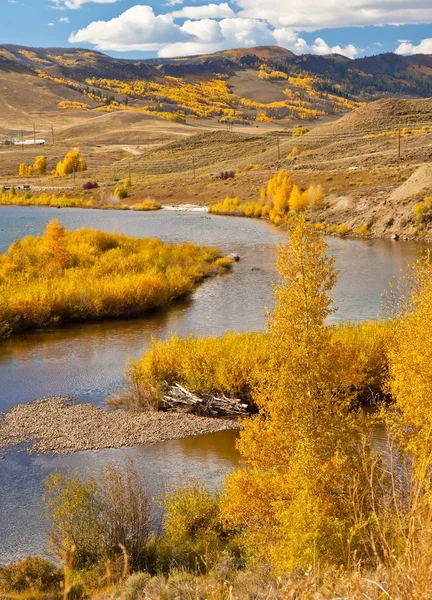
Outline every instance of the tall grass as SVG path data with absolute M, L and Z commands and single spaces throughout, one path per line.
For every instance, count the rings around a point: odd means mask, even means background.
M 30 194 L 21 195 L 9 192 L 0 193 L 0 205 L 5 206 L 9 205 L 18 206 L 35 206 L 58 207 L 96 208 L 96 202 L 91 198 L 75 197 L 63 195 L 59 196 L 52 194 L 43 193 L 37 196 L 34 196 Z
M 29 236 L 12 244 L 7 253 L 0 255 L 0 337 L 16 331 L 56 325 L 62 322 L 136 315 L 166 305 L 173 299 L 189 295 L 201 279 L 227 271 L 230 265 L 218 260 L 219 250 L 186 243 L 177 245 L 165 244 L 157 239 L 141 239 L 84 228 L 74 232 L 63 229 L 58 221 L 52 221 L 40 237 Z
M 155 201 L 149 200 L 145 200 L 140 203 L 131 206 L 121 203 L 105 203 L 94 197 L 79 197 L 63 195 L 59 196 L 55 194 L 43 193 L 34 196 L 30 193 L 22 194 L 4 191 L 0 193 L 0 206 L 31 206 L 54 207 L 68 208 L 72 207 L 77 208 L 90 208 L 108 210 L 122 210 L 147 211 L 158 210 L 162 208 L 161 204 Z

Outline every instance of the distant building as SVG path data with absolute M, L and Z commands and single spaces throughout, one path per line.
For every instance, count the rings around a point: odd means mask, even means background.
M 17 141 L 14 142 L 16 146 L 17 145 L 43 145 L 45 144 L 45 140 L 43 139 L 35 139 L 37 140 L 32 139 L 31 140 Z

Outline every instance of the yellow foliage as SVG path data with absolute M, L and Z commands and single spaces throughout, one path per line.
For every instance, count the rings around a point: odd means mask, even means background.
M 432 211 L 432 197 L 426 196 L 423 202 L 416 203 L 413 208 L 414 215 L 418 223 L 423 223 L 431 219 Z
M 287 80 L 289 76 L 285 73 L 280 71 L 268 71 L 264 69 L 260 69 L 259 73 L 259 77 L 260 79 L 269 80 Z
M 293 130 L 292 135 L 294 137 L 300 137 L 304 135 L 309 132 L 309 129 L 305 127 L 299 126 L 295 126 Z
M 79 172 L 87 170 L 87 166 L 84 159 L 80 155 L 79 151 L 73 151 L 66 154 L 66 155 L 63 161 L 59 162 L 54 172 L 54 176 L 65 176 L 73 173 L 74 172 Z
M 358 235 L 368 235 L 370 232 L 367 226 L 366 225 L 362 225 L 355 229 L 355 233 Z
M 192 244 L 167 245 L 157 239 L 138 239 L 84 228 L 74 232 L 63 229 L 58 221 L 51 221 L 41 237 L 29 236 L 12 244 L 7 253 L 0 256 L 0 283 L 2 290 L 0 301 L 0 330 L 3 336 L 12 331 L 55 325 L 61 322 L 114 316 L 139 314 L 168 303 L 174 298 L 187 295 L 192 292 L 198 281 L 211 275 L 224 272 L 228 266 L 222 263 L 216 264 L 219 253 L 216 249 L 196 246 Z
M 311 208 L 321 208 L 323 204 L 323 191 L 322 187 L 319 183 L 318 185 L 311 185 L 306 192 L 306 196 L 307 206 Z
M 243 398 L 249 401 L 258 383 L 259 369 L 265 371 L 273 367 L 282 368 L 285 358 L 279 354 L 275 357 L 272 353 L 271 341 L 267 332 L 253 333 L 226 332 L 222 337 L 211 336 L 204 338 L 191 337 L 181 338 L 175 335 L 167 341 L 153 339 L 149 349 L 140 358 L 129 365 L 126 375 L 131 390 L 160 389 L 166 382 L 169 386 L 178 383 L 197 394 L 211 393 Z M 382 385 L 381 379 L 386 367 L 387 351 L 391 334 L 391 328 L 383 322 L 365 322 L 360 324 L 343 323 L 336 326 L 328 326 L 329 344 L 327 351 L 339 375 L 338 384 L 353 386 L 360 395 L 370 390 L 378 393 Z
M 47 160 L 45 156 L 40 156 L 36 157 L 35 162 L 33 166 L 34 170 L 38 172 L 39 175 L 43 175 L 46 173 L 47 167 Z
M 158 210 L 162 208 L 162 205 L 158 202 L 150 200 L 145 200 L 138 204 L 134 204 L 132 207 L 132 210 L 137 211 L 147 211 Z
M 73 197 L 51 195 L 46 193 L 40 194 L 39 196 L 21 195 L 14 194 L 11 190 L 0 195 L 0 205 L 42 206 L 67 207 L 95 208 L 96 206 L 92 198 L 89 199 Z
M 321 234 L 308 227 L 303 217 L 295 220 L 289 231 L 289 244 L 280 248 L 277 266 L 281 282 L 275 291 L 275 308 L 269 317 L 271 353 L 277 359 L 271 361 L 270 374 L 266 366 L 261 372 L 260 383 L 254 395 L 259 409 L 258 415 L 245 421 L 238 446 L 241 453 L 243 466 L 229 476 L 226 486 L 226 496 L 222 504 L 222 513 L 229 527 L 239 527 L 243 532 L 243 543 L 250 556 L 269 564 L 275 573 L 289 572 L 296 568 L 309 568 L 311 564 L 345 564 L 353 552 L 367 555 L 361 536 L 355 534 L 358 516 L 350 503 L 351 492 L 359 483 L 363 427 L 361 417 L 351 406 L 350 384 L 335 366 L 331 343 L 331 332 L 324 322 L 333 311 L 330 294 L 335 282 L 334 260 L 326 256 L 326 245 Z M 359 511 L 367 513 L 368 507 L 364 505 Z
M 300 212 L 306 210 L 308 203 L 307 193 L 302 193 L 297 186 L 293 186 L 289 199 L 289 205 L 290 211 L 294 212 Z
M 87 110 L 91 107 L 88 105 L 82 102 L 74 101 L 61 101 L 58 103 L 58 107 L 64 109 L 70 109 Z
M 336 228 L 336 232 L 337 234 L 342 236 L 347 234 L 349 231 L 349 227 L 343 224 L 341 224 Z
M 322 186 L 313 184 L 306 192 L 302 193 L 297 186 L 293 186 L 290 175 L 285 171 L 280 171 L 267 182 L 267 187 L 260 189 L 260 202 L 241 202 L 239 198 L 232 198 L 228 197 L 222 202 L 215 203 L 208 208 L 209 212 L 216 214 L 228 214 L 252 217 L 269 217 L 270 221 L 276 225 L 281 225 L 286 223 L 290 212 L 294 213 L 303 211 L 309 208 L 317 208 L 322 206 L 323 197 Z

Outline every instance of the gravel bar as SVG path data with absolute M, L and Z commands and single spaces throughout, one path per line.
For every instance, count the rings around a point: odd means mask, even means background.
M 234 420 L 201 417 L 186 413 L 128 413 L 98 408 L 90 404 L 77 404 L 72 397 L 55 396 L 50 398 L 43 398 L 27 404 L 17 405 L 0 415 L 0 448 L 5 448 L 25 443 L 28 451 L 36 453 L 65 454 L 81 451 L 125 447 L 160 442 L 222 431 L 239 429 L 239 423 Z

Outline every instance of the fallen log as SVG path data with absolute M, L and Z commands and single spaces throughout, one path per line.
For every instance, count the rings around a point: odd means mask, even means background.
M 221 416 L 226 417 L 245 416 L 255 412 L 253 405 L 247 401 L 236 398 L 232 398 L 228 397 L 223 394 L 218 396 L 208 393 L 203 394 L 199 396 L 178 384 L 171 385 L 165 384 L 161 400 L 162 410 L 167 411 L 177 411 L 180 409 L 203 416 L 209 416 L 216 417 Z

